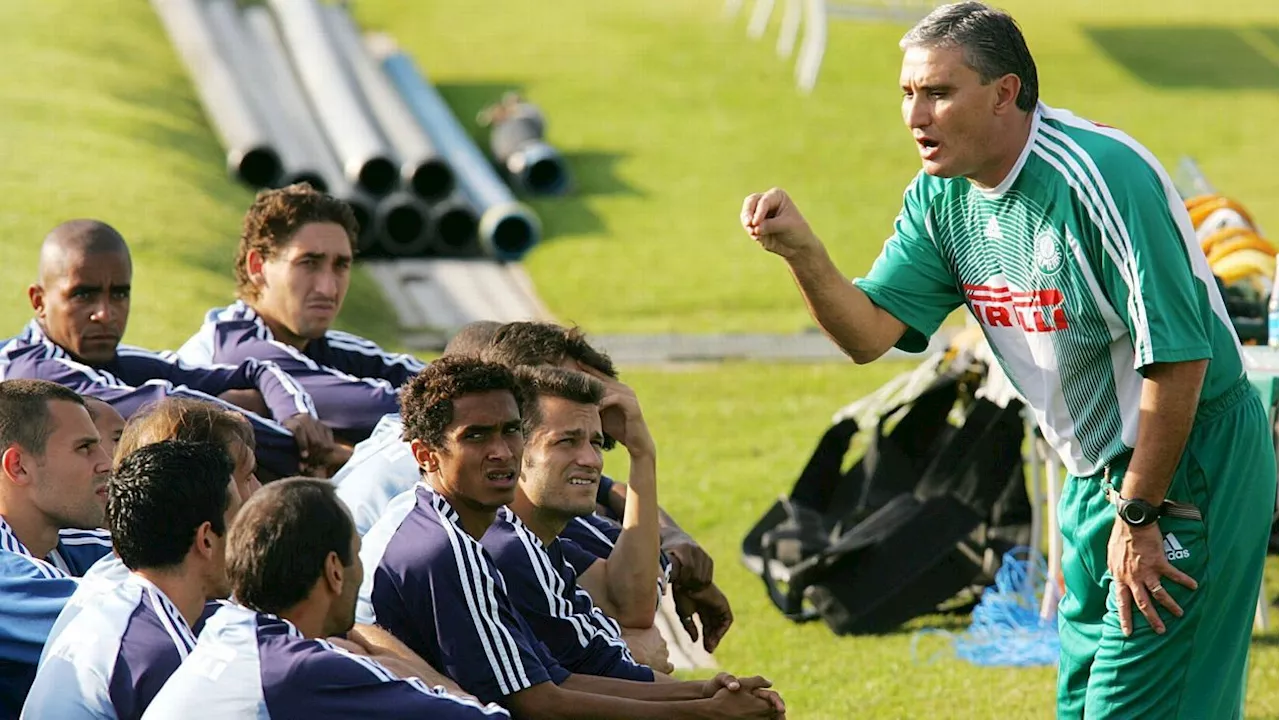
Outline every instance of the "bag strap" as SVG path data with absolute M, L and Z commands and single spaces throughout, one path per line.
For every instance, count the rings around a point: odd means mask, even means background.
M 799 523 L 799 515 L 789 499 L 782 499 L 781 503 L 794 527 L 771 530 L 764 535 L 761 542 L 761 578 L 765 585 L 768 596 L 776 608 L 787 618 L 798 623 L 810 622 L 821 617 L 816 611 L 804 607 L 803 594 L 808 585 L 801 574 L 792 572 L 787 581 L 788 585 L 786 593 L 782 591 L 773 573 L 772 567 L 776 559 L 776 547 L 780 540 L 801 539 L 804 530 Z M 809 565 L 807 561 L 802 565 Z

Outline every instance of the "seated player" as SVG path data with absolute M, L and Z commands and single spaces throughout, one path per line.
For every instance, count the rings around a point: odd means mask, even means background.
M 130 571 L 122 582 L 83 581 L 58 618 L 47 641 L 22 717 L 37 720 L 44 718 L 99 718 L 138 720 L 166 680 L 189 654 L 196 642 L 193 629 L 207 601 L 229 594 L 224 551 L 227 530 L 241 503 L 232 475 L 233 462 L 221 445 L 164 440 L 141 448 L 123 458 L 108 484 L 107 520 L 115 550 Z
M 360 541 L 349 516 L 328 481 L 295 477 L 267 485 L 244 505 L 228 535 L 227 569 L 235 602 L 226 602 L 205 624 L 193 652 L 159 692 L 143 716 L 147 720 L 262 720 L 291 718 L 326 719 L 434 718 L 448 720 L 509 716 L 504 710 L 447 694 L 442 688 L 433 689 L 414 676 L 402 680 L 375 659 L 353 654 L 321 638 L 345 633 L 352 627 L 357 593 L 363 572 L 359 555 Z
M 247 413 L 255 428 L 260 463 L 276 475 L 296 474 L 301 458 L 310 466 L 328 466 L 332 450 L 332 434 L 314 418 L 311 398 L 298 384 L 273 364 L 247 359 L 235 365 L 194 367 L 139 348 L 119 345 L 128 321 L 132 272 L 130 253 L 124 240 L 112 227 L 94 220 L 74 220 L 58 226 L 44 240 L 41 250 L 38 282 L 29 288 L 29 297 L 36 317 L 0 350 L 0 378 L 43 378 L 109 402 L 126 420 L 143 405 L 171 394 L 222 402 L 217 396 L 247 389 L 261 394 L 274 420 Z
M 713 562 L 709 555 L 659 507 L 659 519 L 663 553 L 671 560 L 669 574 L 674 603 L 682 624 L 692 639 L 698 640 L 698 627 L 691 618 L 696 614 L 701 622 L 704 649 L 713 652 L 732 624 L 733 616 L 728 600 L 713 581 Z M 617 372 L 608 356 L 592 347 L 579 329 L 538 322 L 512 322 L 501 328 L 482 352 L 482 359 L 511 367 L 550 365 L 585 371 L 608 384 L 616 383 Z M 602 535 L 616 542 L 621 531 L 606 524 L 583 519 L 566 526 L 563 534 L 584 548 L 597 553 L 609 550 L 609 544 L 602 542 Z M 626 486 L 602 476 L 597 500 L 615 517 L 624 517 L 632 494 Z M 643 629 L 653 623 L 651 614 L 648 622 L 631 625 Z M 612 439 L 606 431 L 604 448 L 612 447 Z
M 58 615 L 76 589 L 79 576 L 111 550 L 109 534 L 93 529 L 103 527 L 110 460 L 80 396 L 63 386 L 41 380 L 7 380 L 0 383 L 0 717 L 17 717 L 34 677 L 39 656 Z
M 398 412 L 382 417 L 370 437 L 356 445 L 349 461 L 333 477 L 339 496 L 351 511 L 359 533 L 363 536 L 378 518 L 392 498 L 413 487 L 420 479 L 420 471 L 407 442 L 402 439 L 403 426 Z M 443 356 L 477 355 L 491 339 L 501 324 L 493 321 L 477 321 L 464 326 L 450 340 L 443 352 Z
M 347 292 L 358 229 L 349 205 L 303 184 L 261 192 L 246 214 L 234 268 L 239 299 L 227 307 L 210 310 L 202 327 L 177 353 L 190 363 L 239 363 L 251 358 L 275 362 L 310 391 L 321 420 L 348 444 L 367 438 L 381 417 L 398 411 L 397 389 L 422 369 L 424 363 L 409 355 L 388 353 L 368 339 L 331 329 Z
M 646 617 L 651 625 L 657 597 L 658 553 L 656 450 L 634 396 L 616 392 L 606 398 L 604 384 L 582 373 L 553 367 L 525 368 L 516 371 L 527 391 L 522 413 L 525 442 L 519 482 L 511 506 L 502 508 L 481 540 L 503 576 L 511 602 L 558 662 L 573 672 L 645 681 L 654 680 L 653 670 L 635 662 L 624 643 L 618 623 Z M 610 417 L 612 434 L 631 456 L 630 488 L 640 500 L 629 504 L 628 530 L 607 561 L 590 554 L 560 534 L 575 517 L 593 514 L 603 459 L 602 413 Z M 596 606 L 595 598 L 611 607 L 608 616 Z
M 108 403 L 92 396 L 82 396 L 89 415 L 99 433 L 101 445 L 108 456 L 114 458 L 116 449 L 121 438 L 125 424 L 124 418 Z
M 784 712 L 781 700 L 761 677 L 738 680 L 724 673 L 707 682 L 651 683 L 569 673 L 551 656 L 510 601 L 503 575 L 478 541 L 493 523 L 497 510 L 513 500 L 523 451 L 520 404 L 523 393 L 509 368 L 468 358 L 450 357 L 437 360 L 406 386 L 402 396 L 402 416 L 414 456 L 430 480 L 397 497 L 366 536 L 361 558 L 369 569 L 360 588 L 359 621 L 383 626 L 481 700 L 500 703 L 524 718 L 598 718 L 775 717 Z
M 150 444 L 171 440 L 217 444 L 234 460 L 232 479 L 241 501 L 246 501 L 262 487 L 255 474 L 254 439 L 251 427 L 241 414 L 216 404 L 198 400 L 170 397 L 145 407 L 131 418 L 124 430 L 116 456 L 121 459 Z M 375 627 L 357 626 L 342 640 L 351 651 L 376 657 L 399 671 L 409 672 L 458 692 L 457 686 L 410 651 L 388 633 Z M 116 553 L 102 558 L 85 574 L 86 578 L 118 583 L 129 577 L 129 570 Z M 213 611 L 208 608 L 205 617 Z
M 121 436 L 116 457 L 118 461 L 141 447 L 166 440 L 175 440 L 191 442 L 211 442 L 222 446 L 234 462 L 233 475 L 239 497 L 245 501 L 262 486 L 256 475 L 256 460 L 254 452 L 255 437 L 250 424 L 242 414 L 218 404 L 195 399 L 171 397 L 147 406 L 129 420 Z
M 144 446 L 165 441 L 180 441 L 196 443 L 212 443 L 222 448 L 234 463 L 231 474 L 238 496 L 243 503 L 261 486 L 255 473 L 254 438 L 252 427 L 242 414 L 225 406 L 205 401 L 179 397 L 168 397 L 144 407 L 133 416 L 124 427 L 115 455 L 117 463 Z M 117 553 L 104 557 L 90 568 L 84 577 L 122 582 L 130 572 Z

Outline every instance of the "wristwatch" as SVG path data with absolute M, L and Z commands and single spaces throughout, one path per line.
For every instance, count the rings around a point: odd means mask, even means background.
M 1154 523 L 1163 513 L 1163 507 L 1156 507 L 1142 499 L 1125 499 L 1116 493 L 1116 506 L 1119 517 L 1127 524 L 1133 527 L 1143 527 Z

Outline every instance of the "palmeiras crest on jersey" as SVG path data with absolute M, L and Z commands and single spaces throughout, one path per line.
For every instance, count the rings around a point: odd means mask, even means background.
M 1038 270 L 1045 275 L 1053 275 L 1064 265 L 1064 258 L 1061 246 L 1056 234 L 1051 230 L 1047 229 L 1035 236 L 1033 250 L 1033 256 Z

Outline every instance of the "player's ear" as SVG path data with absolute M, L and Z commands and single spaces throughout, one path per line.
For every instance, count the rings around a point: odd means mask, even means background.
M 330 551 L 325 560 L 324 580 L 326 585 L 331 593 L 335 595 L 341 595 L 345 576 L 343 563 L 336 552 Z
M 265 276 L 263 272 L 263 267 L 266 260 L 265 256 L 257 249 L 250 249 L 246 252 L 245 259 L 245 270 L 252 284 L 259 287 L 265 284 Z
M 1017 109 L 1016 102 L 1022 86 L 1022 80 L 1015 74 L 1009 73 L 994 81 L 996 93 L 995 106 L 994 108 L 997 114 L 1004 114 Z
M 44 319 L 44 288 L 38 284 L 33 284 L 28 287 L 28 297 L 32 308 L 40 319 Z
M 13 443 L 0 454 L 0 467 L 7 478 L 12 481 L 19 484 L 27 484 L 30 480 L 24 463 L 33 459 L 24 458 L 25 454 L 21 447 Z
M 198 554 L 205 558 L 211 558 L 215 552 L 217 547 L 214 543 L 213 538 L 214 534 L 211 523 L 206 521 L 196 529 L 194 546 Z
M 422 439 L 413 439 L 410 444 L 412 453 L 419 467 L 424 469 L 428 472 L 434 473 L 439 471 L 440 463 L 440 453 L 436 450 L 431 449 Z

